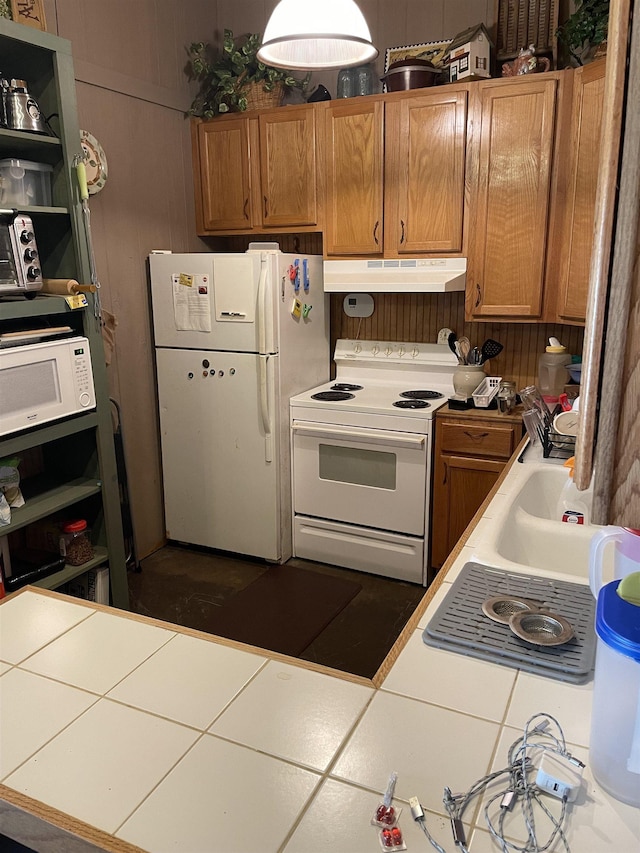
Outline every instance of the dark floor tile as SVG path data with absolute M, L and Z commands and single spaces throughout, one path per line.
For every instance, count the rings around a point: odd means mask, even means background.
M 216 611 L 270 567 L 267 562 L 169 544 L 141 562 L 142 572 L 129 574 L 130 602 L 132 611 L 183 626 L 210 633 Z M 365 677 L 372 677 L 379 667 L 426 591 L 421 586 L 365 573 L 293 558 L 288 564 L 302 571 L 313 571 L 356 581 L 363 588 L 300 655 L 302 659 Z M 313 609 L 313 601 L 308 601 L 308 607 Z

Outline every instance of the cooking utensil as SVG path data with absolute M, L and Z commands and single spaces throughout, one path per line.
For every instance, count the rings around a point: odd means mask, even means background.
M 463 336 L 458 339 L 458 343 L 460 351 L 460 356 L 463 360 L 463 364 L 469 364 L 469 354 L 471 347 L 470 341 L 467 336 Z
M 460 352 L 459 342 L 458 341 L 455 332 L 451 332 L 447 338 L 447 342 L 449 347 L 458 360 L 458 365 L 464 365 L 464 361 Z
M 498 356 L 503 349 L 503 345 L 492 339 L 488 339 L 482 344 L 481 351 L 482 361 L 479 363 L 483 363 L 486 361 Z
M 91 284 L 95 287 L 94 298 L 94 315 L 99 327 L 102 325 L 102 316 L 100 294 L 100 283 L 97 275 L 91 230 L 90 211 L 88 203 L 89 192 L 87 182 L 87 178 L 83 151 L 83 155 L 76 155 L 73 161 L 76 171 L 83 214 L 89 260 Z
M 433 64 L 425 60 L 411 58 L 392 63 L 387 72 L 379 79 L 386 84 L 389 91 L 397 91 L 429 87 L 434 84 L 440 72 Z

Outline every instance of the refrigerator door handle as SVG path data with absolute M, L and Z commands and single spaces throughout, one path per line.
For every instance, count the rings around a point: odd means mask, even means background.
M 267 308 L 266 301 L 268 288 L 267 287 L 268 257 L 266 253 L 261 253 L 261 267 L 258 288 L 257 301 L 258 319 L 258 347 L 260 356 L 265 356 L 267 353 L 267 330 L 266 326 L 267 322 Z
M 259 358 L 259 365 L 260 409 L 263 429 L 265 434 L 265 461 L 268 463 L 272 462 L 273 451 L 272 444 L 271 416 L 269 403 L 268 382 L 268 373 L 267 369 L 269 356 L 261 355 Z

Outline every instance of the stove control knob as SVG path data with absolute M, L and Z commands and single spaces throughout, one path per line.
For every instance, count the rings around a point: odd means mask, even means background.
M 380 350 L 377 344 L 374 344 L 371 351 L 374 356 L 376 356 Z
M 398 351 L 398 355 L 399 357 L 403 357 L 406 353 L 404 346 L 400 346 Z
M 387 357 L 393 354 L 393 349 L 391 346 L 387 346 L 384 352 Z
M 412 357 L 415 358 L 420 354 L 419 349 L 418 347 L 414 347 L 412 351 Z
M 362 350 L 362 347 L 360 343 L 356 343 L 353 348 L 353 350 L 355 354 L 359 354 Z

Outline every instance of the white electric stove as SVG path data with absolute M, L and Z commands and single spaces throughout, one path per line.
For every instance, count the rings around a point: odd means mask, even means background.
M 294 533 L 293 551 L 296 556 L 388 576 L 426 585 L 429 542 L 433 420 L 436 410 L 446 404 L 453 391 L 452 377 L 458 361 L 446 345 L 419 343 L 338 340 L 335 353 L 336 379 L 290 399 L 291 426 Z

